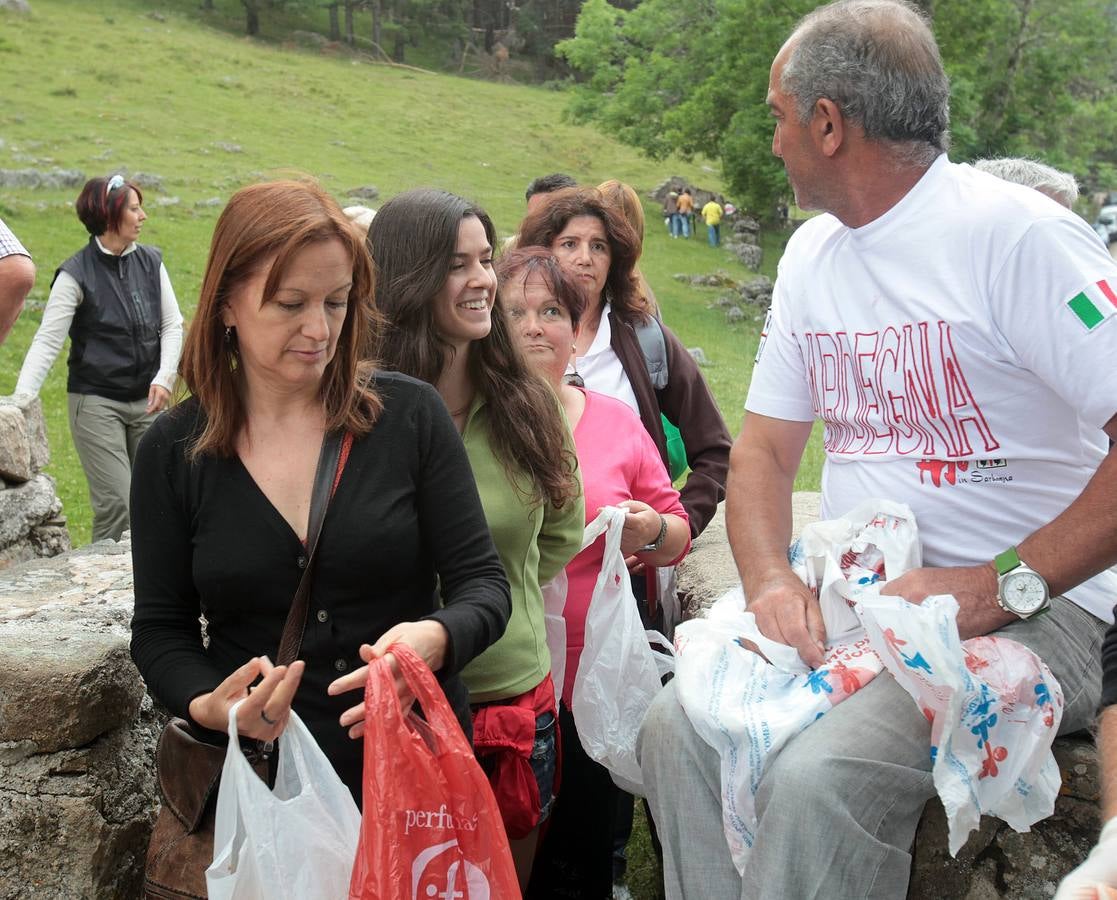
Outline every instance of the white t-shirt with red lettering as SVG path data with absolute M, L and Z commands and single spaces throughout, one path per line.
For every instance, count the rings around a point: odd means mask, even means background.
M 984 562 L 1051 521 L 1079 495 L 1108 449 L 1103 427 L 1117 412 L 1117 265 L 1083 220 L 1034 190 L 1007 183 L 941 156 L 907 195 L 885 215 L 855 230 L 826 214 L 806 222 L 792 238 L 780 263 L 771 316 L 746 402 L 748 411 L 784 420 L 825 422 L 822 518 L 839 516 L 867 497 L 881 497 L 908 503 L 916 514 L 927 566 L 973 565 Z M 1112 621 L 1117 592 L 1117 572 L 1107 570 L 1066 595 L 1101 619 Z

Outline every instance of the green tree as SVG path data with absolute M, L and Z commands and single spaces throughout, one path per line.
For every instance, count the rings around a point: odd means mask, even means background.
M 701 154 L 720 161 L 726 181 L 736 200 L 765 216 L 790 193 L 780 163 L 770 154 L 771 121 L 764 103 L 771 61 L 798 19 L 818 4 L 806 0 L 645 0 L 630 12 L 602 0 L 586 0 L 573 37 L 556 48 L 578 75 L 569 110 L 575 119 L 596 121 L 603 129 L 659 160 L 675 152 L 687 157 Z M 965 160 L 982 155 L 1033 155 L 1074 172 L 1090 186 L 1113 176 L 1117 153 L 1113 140 L 1117 103 L 1110 88 L 1117 74 L 1117 33 L 1112 2 L 1101 0 L 924 0 L 921 4 L 931 17 L 952 84 L 952 158 Z

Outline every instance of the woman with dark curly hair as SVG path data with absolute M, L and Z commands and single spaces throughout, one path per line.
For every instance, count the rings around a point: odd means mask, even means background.
M 64 262 L 56 272 L 40 326 L 26 355 L 15 392 L 37 395 L 68 334 L 71 340 L 67 386 L 71 434 L 86 476 L 93 513 L 92 540 L 118 539 L 129 526 L 128 496 L 132 465 L 139 439 L 171 398 L 182 341 L 182 318 L 160 250 L 137 242 L 146 218 L 140 187 L 119 175 L 89 180 L 77 198 L 76 214 L 90 235 L 87 246 Z
M 575 371 L 587 388 L 617 398 L 634 410 L 659 449 L 664 465 L 668 465 L 667 441 L 661 415 L 676 426 L 683 437 L 690 472 L 680 494 L 688 515 L 692 537 L 701 533 L 723 497 L 731 441 L 722 416 L 694 360 L 669 328 L 657 320 L 640 289 L 636 267 L 641 251 L 640 239 L 620 208 L 594 188 L 572 188 L 553 193 L 539 209 L 527 216 L 521 226 L 518 247 L 539 246 L 550 249 L 586 295 L 586 307 L 576 345 Z
M 473 707 L 475 748 L 498 799 L 522 885 L 527 884 L 540 826 L 550 813 L 555 787 L 557 708 L 546 637 L 541 586 L 558 574 L 580 548 L 585 513 L 572 438 L 560 406 L 550 386 L 526 367 L 497 300 L 497 281 L 493 269 L 494 226 L 485 211 L 453 194 L 435 190 L 411 190 L 392 199 L 379 210 L 369 230 L 369 244 L 377 271 L 376 304 L 389 322 L 375 352 L 384 364 L 435 385 L 463 437 L 490 529 L 510 582 L 513 612 L 504 636 L 462 671 Z

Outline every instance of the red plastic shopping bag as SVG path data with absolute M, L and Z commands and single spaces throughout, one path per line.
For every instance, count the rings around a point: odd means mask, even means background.
M 424 713 L 426 722 L 413 713 L 402 715 L 390 665 L 382 659 L 369 665 L 366 691 L 362 822 L 358 849 L 349 892 L 350 900 L 417 900 L 440 896 L 460 900 L 516 899 L 521 896 L 500 812 L 490 787 L 455 716 L 433 674 L 410 648 L 398 643 L 391 648 L 402 675 Z

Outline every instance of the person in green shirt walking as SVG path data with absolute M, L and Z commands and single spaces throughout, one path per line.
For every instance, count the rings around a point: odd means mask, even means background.
M 484 210 L 451 193 L 427 189 L 404 192 L 383 205 L 371 225 L 368 240 L 377 271 L 376 306 L 389 320 L 376 354 L 380 365 L 429 382 L 437 388 L 462 436 L 488 523 L 511 586 L 513 612 L 504 636 L 461 671 L 473 705 L 474 746 L 500 805 L 522 886 L 527 884 L 541 825 L 553 806 L 557 756 L 557 710 L 545 624 L 542 586 L 558 574 L 580 549 L 584 521 L 584 504 L 571 432 L 552 388 L 526 368 L 496 297 L 497 283 L 492 261 L 496 230 Z

